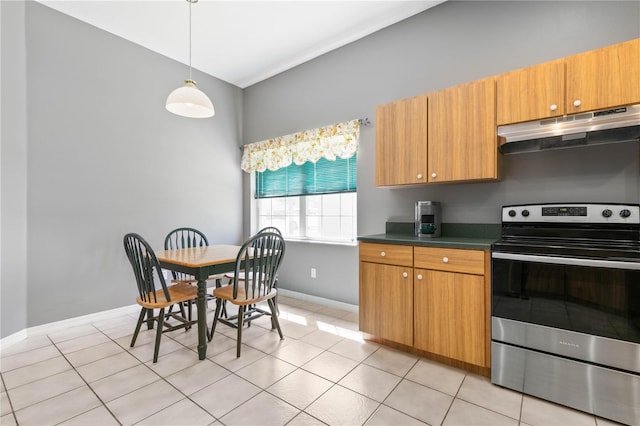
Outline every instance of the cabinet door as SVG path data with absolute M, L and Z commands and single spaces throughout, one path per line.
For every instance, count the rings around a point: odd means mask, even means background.
M 416 97 L 378 106 L 376 110 L 376 186 L 426 183 L 427 151 L 427 99 L 426 95 Z
M 410 346 L 413 344 L 413 272 L 412 268 L 365 262 L 360 262 L 359 309 L 359 326 L 361 331 L 389 340 Z
M 498 155 L 497 146 L 495 80 L 490 78 L 446 89 L 429 94 L 428 115 L 428 182 L 442 182 L 498 179 Z
M 517 70 L 498 76 L 496 82 L 497 108 L 497 124 L 502 125 L 541 119 L 565 114 L 565 60 L 559 60 L 545 63 L 527 68 Z
M 429 270 L 415 269 L 414 303 L 415 314 L 414 333 L 414 346 L 419 349 L 475 365 L 485 366 L 485 297 L 483 276 Z
M 572 56 L 567 58 L 567 114 L 638 103 L 640 102 L 640 52 L 640 39 L 635 39 L 630 41 Z

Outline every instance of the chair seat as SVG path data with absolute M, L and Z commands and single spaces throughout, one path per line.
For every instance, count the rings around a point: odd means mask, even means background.
M 155 291 L 155 301 L 144 301 L 139 295 L 136 299 L 136 302 L 143 307 L 149 309 L 158 309 L 170 306 L 176 303 L 182 302 L 196 298 L 197 298 L 197 287 L 187 284 L 181 283 L 167 287 L 171 301 L 167 301 L 163 290 L 162 289 Z
M 260 294 L 260 292 L 255 292 L 257 293 L 255 297 L 251 288 L 248 295 L 246 294 L 244 286 L 238 286 L 237 298 L 233 299 L 233 285 L 227 285 L 214 289 L 213 294 L 217 299 L 227 300 L 236 305 L 249 305 L 258 303 L 258 302 L 273 298 L 277 295 L 277 289 L 273 288 L 268 294 Z

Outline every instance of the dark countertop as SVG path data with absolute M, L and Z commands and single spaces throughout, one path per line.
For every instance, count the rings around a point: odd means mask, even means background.
M 418 237 L 414 234 L 405 232 L 409 229 L 405 224 L 391 224 L 387 223 L 387 233 L 362 236 L 358 237 L 358 241 L 376 243 L 405 245 L 424 246 L 457 248 L 478 249 L 490 249 L 492 243 L 500 238 L 500 224 L 442 224 L 442 236 L 434 238 Z M 413 223 L 411 223 L 409 228 L 413 231 Z

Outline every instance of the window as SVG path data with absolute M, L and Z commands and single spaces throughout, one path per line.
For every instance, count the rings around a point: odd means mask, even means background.
M 356 238 L 356 203 L 357 199 L 355 191 L 349 193 L 316 195 L 308 196 L 299 196 L 276 198 L 263 198 L 257 200 L 257 230 L 267 226 L 277 226 L 288 239 L 336 242 L 354 242 Z
M 301 166 L 294 165 L 274 171 L 256 172 L 255 193 L 257 211 L 258 229 L 268 226 L 277 226 L 287 238 L 339 242 L 354 242 L 356 237 L 357 200 L 356 189 L 356 155 L 346 160 L 342 159 L 331 161 L 322 159 L 316 163 L 306 163 Z
M 345 123 L 286 136 L 245 146 L 242 163 L 243 170 L 255 173 L 255 211 L 253 227 L 258 230 L 268 225 L 278 227 L 288 239 L 349 243 L 355 242 L 357 233 L 357 196 L 356 192 L 357 158 L 357 142 L 359 135 L 358 119 Z

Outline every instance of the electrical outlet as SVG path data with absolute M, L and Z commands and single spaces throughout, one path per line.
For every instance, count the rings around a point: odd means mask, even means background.
M 316 278 L 316 268 L 311 268 L 311 278 Z

